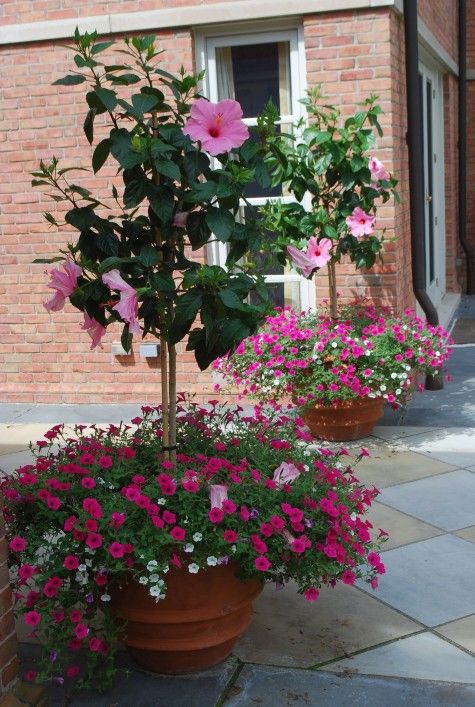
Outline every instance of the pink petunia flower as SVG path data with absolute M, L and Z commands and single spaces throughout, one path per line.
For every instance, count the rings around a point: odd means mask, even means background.
M 332 241 L 327 238 L 323 238 L 318 243 L 316 238 L 313 235 L 308 242 L 307 249 L 305 253 L 293 246 L 287 246 L 287 251 L 291 258 L 294 265 L 302 270 L 305 277 L 309 278 L 314 269 L 323 267 L 331 258 Z
M 62 309 L 66 298 L 70 296 L 77 286 L 77 281 L 82 272 L 82 270 L 72 259 L 68 258 L 63 265 L 65 273 L 55 267 L 50 271 L 51 279 L 48 286 L 56 291 L 53 297 L 43 303 L 43 306 L 49 311 L 58 311 Z
M 374 181 L 383 180 L 387 181 L 391 178 L 388 172 L 385 168 L 382 162 L 375 156 L 371 156 L 369 160 L 368 166 L 371 173 L 371 176 Z
M 376 217 L 365 212 L 359 207 L 356 207 L 353 211 L 351 215 L 346 218 L 346 223 L 349 228 L 351 234 L 358 239 L 366 235 L 370 235 L 372 233 L 374 224 Z
M 136 290 L 123 280 L 118 269 L 114 269 L 102 275 L 102 282 L 112 290 L 116 290 L 120 292 L 120 299 L 118 303 L 112 307 L 120 316 L 123 320 L 129 324 L 129 332 L 138 334 L 141 331 L 137 317 L 138 307 L 138 298 Z
M 26 612 L 24 616 L 24 620 L 25 624 L 29 625 L 34 626 L 38 625 L 41 621 L 41 615 L 36 611 L 28 611 L 30 612 Z
M 249 130 L 242 120 L 243 113 L 239 103 L 231 99 L 226 99 L 217 103 L 210 102 L 205 99 L 201 98 L 194 102 L 191 108 L 190 115 L 182 131 L 194 141 L 200 141 L 204 150 L 215 156 L 229 151 L 234 148 L 240 147 L 249 136 Z
M 92 317 L 91 317 L 84 311 L 84 323 L 81 329 L 87 331 L 92 340 L 90 350 L 94 349 L 95 347 L 100 346 L 100 348 L 103 348 L 101 340 L 104 335 L 107 329 L 104 327 Z
M 282 487 L 284 484 L 291 483 L 300 476 L 300 471 L 291 463 L 286 462 L 282 462 L 275 470 L 273 475 L 273 479 L 279 487 Z
M 26 549 L 27 545 L 27 541 L 23 538 L 18 536 L 16 536 L 10 541 L 9 545 L 10 549 L 14 551 L 15 552 L 22 552 Z
M 304 595 L 307 601 L 316 601 L 318 598 L 320 593 L 319 590 L 314 587 L 310 587 L 304 591 Z
M 260 556 L 256 558 L 254 563 L 256 568 L 257 569 L 261 571 L 266 571 L 270 568 L 271 564 L 269 560 L 265 557 L 264 556 Z

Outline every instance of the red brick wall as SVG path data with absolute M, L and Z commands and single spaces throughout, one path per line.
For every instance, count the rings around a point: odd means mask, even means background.
M 81 129 L 85 113 L 84 91 L 81 86 L 70 88 L 51 86 L 52 81 L 66 73 L 71 68 L 71 53 L 61 47 L 58 41 L 6 47 L 3 52 L 4 73 L 0 77 L 4 110 L 0 119 L 0 152 L 9 177 L 0 183 L 0 356 L 4 359 L 0 369 L 0 399 L 18 402 L 107 402 L 156 401 L 159 387 L 159 375 L 155 365 L 139 359 L 137 344 L 134 357 L 113 358 L 110 351 L 110 342 L 120 340 L 120 327 L 106 336 L 104 350 L 89 351 L 89 336 L 80 330 L 82 318 L 79 312 L 70 306 L 50 317 L 41 304 L 51 293 L 44 266 L 31 264 L 34 258 L 54 254 L 67 243 L 69 230 L 51 228 L 41 216 L 44 211 L 62 211 L 39 188 L 31 189 L 29 173 L 36 169 L 40 159 L 49 160 L 54 154 L 67 166 L 90 165 L 91 150 Z M 165 49 L 164 68 L 175 72 L 182 64 L 192 68 L 192 39 L 189 31 L 163 33 L 159 35 L 160 46 Z M 197 372 L 191 354 L 183 352 L 179 360 L 179 389 L 201 392 L 207 387 L 211 389 L 209 375 Z M 76 181 L 107 201 L 110 196 L 110 184 L 115 174 L 115 167 L 102 169 L 99 178 L 84 177 L 79 171 Z
M 418 13 L 420 17 L 438 41 L 451 57 L 454 61 L 458 62 L 458 0 L 418 0 Z M 473 4 L 468 0 L 467 5 Z
M 399 131 L 401 116 L 398 92 L 401 37 L 393 37 L 394 14 L 386 8 L 380 10 L 358 11 L 309 16 L 304 19 L 304 29 L 307 65 L 307 80 L 309 85 L 321 84 L 324 95 L 330 103 L 343 107 L 344 112 L 353 112 L 357 103 L 374 93 L 378 94 L 383 113 L 381 120 L 384 136 L 377 140 L 375 152 L 388 168 L 401 178 L 401 160 L 396 163 L 398 153 L 393 148 L 399 141 Z M 408 230 L 403 219 L 398 219 L 398 228 L 395 232 L 396 207 L 392 201 L 377 211 L 377 229 L 385 229 L 386 239 L 397 237 L 398 241 L 386 245 L 384 253 L 384 264 L 377 264 L 370 272 L 356 271 L 350 263 L 343 263 L 337 266 L 338 290 L 342 297 L 350 299 L 357 295 L 368 296 L 378 303 L 386 303 L 399 308 L 412 303 L 410 288 L 406 287 L 407 279 L 397 276 L 406 264 Z M 317 278 L 317 295 L 320 300 L 327 295 L 327 281 L 323 273 Z
M 467 126 L 468 124 L 467 136 L 467 238 L 471 244 L 475 247 L 475 132 L 472 128 L 475 122 L 475 80 L 469 80 L 467 83 Z M 467 71 L 475 71 L 475 6 L 473 2 L 467 2 Z

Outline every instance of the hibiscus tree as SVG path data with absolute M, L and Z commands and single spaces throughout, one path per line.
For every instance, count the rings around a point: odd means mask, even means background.
M 70 167 L 60 168 L 56 158 L 33 173 L 33 186 L 53 187 L 55 200 L 69 205 L 62 224 L 51 212 L 44 215 L 52 226 L 67 225 L 77 233 L 60 257 L 36 262 L 64 262 L 52 270 L 49 286 L 56 292 L 44 305 L 50 311 L 60 311 L 67 299 L 84 314 L 82 328 L 91 336 L 91 348 L 97 347 L 110 324 L 122 324 L 122 346 L 129 351 L 133 337 L 152 335 L 160 340 L 161 398 L 164 411 L 163 447 L 165 456 L 175 455 L 176 400 L 176 344 L 187 337 L 187 350 L 192 350 L 202 370 L 256 329 L 269 307 L 263 276 L 253 275 L 234 265 L 251 249 L 259 245 L 264 228 L 252 214 L 246 222 L 237 216 L 246 186 L 254 179 L 265 185 L 271 179 L 265 162 L 268 127 L 263 121 L 259 143 L 250 139 L 240 106 L 234 99 L 211 103 L 199 95 L 198 88 L 202 75 L 187 75 L 183 69 L 177 77 L 159 68 L 153 36 L 127 38 L 121 55 L 127 57 L 122 65 L 100 59 L 114 42 L 97 42 L 97 33 L 75 33 L 74 72 L 53 83 L 63 86 L 86 84 L 87 113 L 83 128 L 88 142 L 94 145 L 91 168 L 96 175 L 107 161 L 116 165 L 124 186 L 112 186 L 111 199 L 99 201 L 89 190 L 68 181 Z M 229 256 L 226 269 L 194 260 L 189 254 L 201 250 L 212 238 L 228 244 Z M 94 124 L 97 115 L 109 125 L 109 134 L 95 141 Z M 115 216 L 110 206 L 119 207 Z
M 262 210 L 266 226 L 277 235 L 270 245 L 283 265 L 290 256 L 292 265 L 300 270 L 307 279 L 322 267 L 328 265 L 330 303 L 333 317 L 337 316 L 335 264 L 340 262 L 342 256 L 348 255 L 357 268 L 372 267 L 382 247 L 385 233 L 377 234 L 376 204 L 386 202 L 394 192 L 396 181 L 377 157 L 372 154 L 375 130 L 382 135 L 378 117 L 381 111 L 374 96 L 369 97 L 357 112 L 343 120 L 338 110 L 330 106 L 322 105 L 319 91 L 314 89 L 309 91 L 305 102 L 311 123 L 297 140 L 275 130 L 269 145 L 267 163 L 271 168 L 273 185 L 284 183 L 287 192 L 293 195 L 297 201 L 284 203 L 273 201 L 265 205 Z M 267 110 L 272 115 L 273 108 Z

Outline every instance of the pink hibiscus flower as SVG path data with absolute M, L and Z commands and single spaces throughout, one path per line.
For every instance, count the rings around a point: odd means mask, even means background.
M 77 280 L 83 270 L 72 260 L 68 258 L 63 265 L 65 273 L 55 267 L 50 273 L 51 280 L 48 286 L 56 291 L 53 297 L 43 303 L 43 306 L 49 311 L 58 311 L 62 309 L 66 299 L 77 288 Z
M 92 317 L 91 317 L 84 311 L 84 323 L 82 329 L 88 332 L 92 340 L 90 349 L 92 350 L 97 346 L 103 347 L 101 343 L 101 340 L 104 335 L 107 329 L 104 327 Z
M 372 233 L 374 224 L 376 217 L 365 212 L 359 207 L 356 207 L 353 211 L 351 215 L 346 218 L 346 223 L 349 228 L 351 234 L 358 239 L 366 235 L 370 235 Z
M 375 181 L 382 180 L 389 180 L 390 176 L 388 172 L 385 168 L 383 164 L 379 159 L 374 156 L 370 157 L 368 166 L 370 170 L 372 179 Z
M 214 484 L 210 486 L 210 507 L 213 508 L 222 509 L 224 501 L 228 498 L 227 495 L 227 486 Z
M 313 235 L 309 240 L 306 252 L 303 252 L 293 246 L 287 246 L 287 250 L 292 260 L 293 264 L 301 269 L 305 277 L 309 277 L 315 268 L 320 268 L 327 264 L 331 257 L 332 240 L 324 238 L 318 242 Z
M 291 463 L 286 462 L 282 462 L 275 470 L 273 475 L 273 479 L 279 487 L 282 487 L 284 484 L 291 483 L 300 475 L 300 471 Z
M 116 290 L 120 292 L 120 300 L 112 309 L 116 311 L 124 321 L 129 324 L 129 332 L 139 334 L 141 330 L 137 319 L 138 305 L 138 298 L 136 290 L 125 282 L 122 278 L 118 269 L 114 269 L 102 275 L 102 282 L 112 290 Z
M 243 113 L 240 105 L 237 101 L 226 99 L 216 103 L 209 102 L 205 99 L 201 98 L 194 102 L 191 108 L 190 115 L 182 131 L 194 141 L 200 141 L 204 150 L 215 156 L 229 151 L 233 148 L 240 147 L 249 136 L 249 131 L 242 119 Z

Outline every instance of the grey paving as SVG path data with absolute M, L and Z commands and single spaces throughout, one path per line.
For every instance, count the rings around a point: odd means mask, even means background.
M 376 501 L 369 510 L 368 517 L 377 532 L 380 528 L 390 534 L 382 549 L 387 550 L 439 535 L 444 533 L 442 530 L 431 525 Z
M 254 605 L 255 613 L 252 623 L 234 648 L 234 656 L 245 662 L 285 666 L 308 667 L 352 653 L 361 649 L 419 631 L 421 625 L 402 616 L 376 599 L 378 591 L 367 595 L 354 588 L 340 584 L 334 588 L 323 588 L 317 603 L 306 602 L 296 591 L 294 585 L 290 584 L 277 593 L 273 585 L 268 585 Z
M 64 404 L 53 405 L 47 404 L 15 404 L 1 403 L 0 408 L 0 423 L 19 423 L 42 422 L 46 424 L 71 423 L 80 423 L 85 422 L 96 423 L 111 422 L 116 423 L 122 420 L 128 420 L 140 414 L 140 404 L 119 405 L 115 404 L 78 404 L 74 405 Z
M 386 569 L 386 574 L 381 576 L 377 594 L 381 600 L 427 626 L 432 626 L 451 621 L 475 612 L 475 544 L 451 535 L 443 535 L 384 552 L 383 559 Z M 361 588 L 367 591 L 365 582 L 360 584 Z
M 433 459 L 441 461 L 455 465 L 459 467 L 468 467 L 475 464 L 475 427 L 470 429 L 451 428 L 447 428 L 409 437 L 404 444 L 410 449 Z
M 339 676 L 326 672 L 314 672 L 298 670 L 288 670 L 259 666 L 246 666 L 237 679 L 228 698 L 224 702 L 225 707 L 305 707 L 401 707 L 405 705 L 412 707 L 472 707 L 475 703 L 475 687 L 466 685 L 353 675 Z
M 327 670 L 338 672 L 353 671 L 366 674 L 405 677 L 430 680 L 475 684 L 475 658 L 432 633 L 427 632 L 408 637 L 384 646 L 375 648 L 326 666 Z
M 381 491 L 378 501 L 433 525 L 448 531 L 458 530 L 475 524 L 475 474 L 469 471 L 462 469 L 386 488 Z

